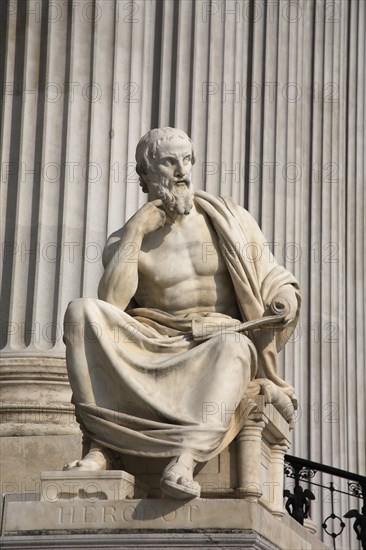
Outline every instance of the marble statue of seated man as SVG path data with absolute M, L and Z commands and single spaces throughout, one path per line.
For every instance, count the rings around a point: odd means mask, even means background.
M 111 454 L 116 453 L 148 457 L 172 457 L 161 478 L 161 489 L 166 495 L 178 498 L 199 497 L 200 487 L 193 478 L 194 466 L 217 455 L 233 440 L 243 425 L 243 405 L 248 387 L 256 380 L 267 380 L 290 402 L 294 399 L 293 390 L 276 372 L 277 353 L 288 339 L 297 321 L 300 300 L 296 279 L 286 270 L 277 264 L 257 224 L 250 214 L 229 198 L 217 198 L 203 191 L 192 192 L 191 171 L 195 160 L 192 142 L 184 131 L 171 128 L 150 130 L 139 142 L 136 153 L 137 170 L 143 191 L 148 192 L 148 200 L 123 227 L 109 237 L 103 254 L 104 274 L 99 284 L 98 299 L 86 298 L 73 300 L 69 305 L 65 317 L 66 359 L 77 419 L 89 444 L 82 459 L 69 463 L 64 469 L 99 470 L 111 468 Z

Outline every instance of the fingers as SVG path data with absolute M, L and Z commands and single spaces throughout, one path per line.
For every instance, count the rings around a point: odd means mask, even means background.
M 163 223 L 162 224 L 163 226 L 166 222 L 166 218 L 167 219 L 166 213 L 163 207 L 163 201 L 160 199 L 155 199 L 155 200 L 150 202 L 150 204 L 152 204 L 156 207 L 157 207 L 159 213 L 160 213 L 162 220 Z
M 155 205 L 155 206 L 159 207 L 163 205 L 163 201 L 160 199 L 156 199 L 152 201 L 150 201 L 150 203 Z
M 162 226 L 165 225 L 167 218 L 166 214 L 164 210 L 160 210 L 162 219 Z

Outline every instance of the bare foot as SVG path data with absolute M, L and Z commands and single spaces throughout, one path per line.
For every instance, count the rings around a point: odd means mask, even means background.
M 100 471 L 107 470 L 110 466 L 110 461 L 108 455 L 106 451 L 102 446 L 97 448 L 93 448 L 81 459 L 72 461 L 64 466 L 62 470 L 71 470 L 76 469 L 80 471 Z
M 193 474 L 195 463 L 190 453 L 183 453 L 183 454 L 173 459 L 164 470 L 162 477 L 160 481 L 160 486 L 164 494 L 170 497 L 178 499 L 192 499 L 200 496 L 200 486 L 197 482 L 193 480 Z

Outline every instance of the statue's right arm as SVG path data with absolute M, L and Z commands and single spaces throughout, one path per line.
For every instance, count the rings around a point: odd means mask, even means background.
M 166 220 L 165 212 L 158 207 L 162 204 L 162 200 L 156 200 L 147 203 L 129 220 L 123 228 L 110 236 L 107 242 L 103 255 L 103 262 L 105 270 L 98 287 L 98 298 L 112 304 L 121 309 L 125 310 L 131 300 L 136 292 L 138 285 L 138 256 L 144 236 L 156 230 L 164 225 Z
M 105 270 L 98 287 L 98 295 L 99 299 L 106 301 L 124 310 L 137 290 L 138 280 L 138 254 L 144 234 L 136 228 L 130 227 L 126 225 L 122 230 L 111 235 L 108 240 L 103 255 L 103 261 Z

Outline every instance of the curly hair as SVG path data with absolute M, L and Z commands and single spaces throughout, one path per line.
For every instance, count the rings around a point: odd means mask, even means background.
M 139 183 L 142 188 L 143 192 L 147 193 L 148 191 L 147 184 L 145 179 L 150 165 L 150 159 L 155 157 L 156 151 L 161 141 L 179 139 L 187 140 L 191 143 L 192 151 L 192 166 L 195 162 L 195 158 L 192 141 L 184 131 L 179 129 L 168 127 L 158 128 L 152 129 L 141 138 L 137 146 L 135 158 L 136 160 L 136 171 L 140 178 L 140 182 Z

